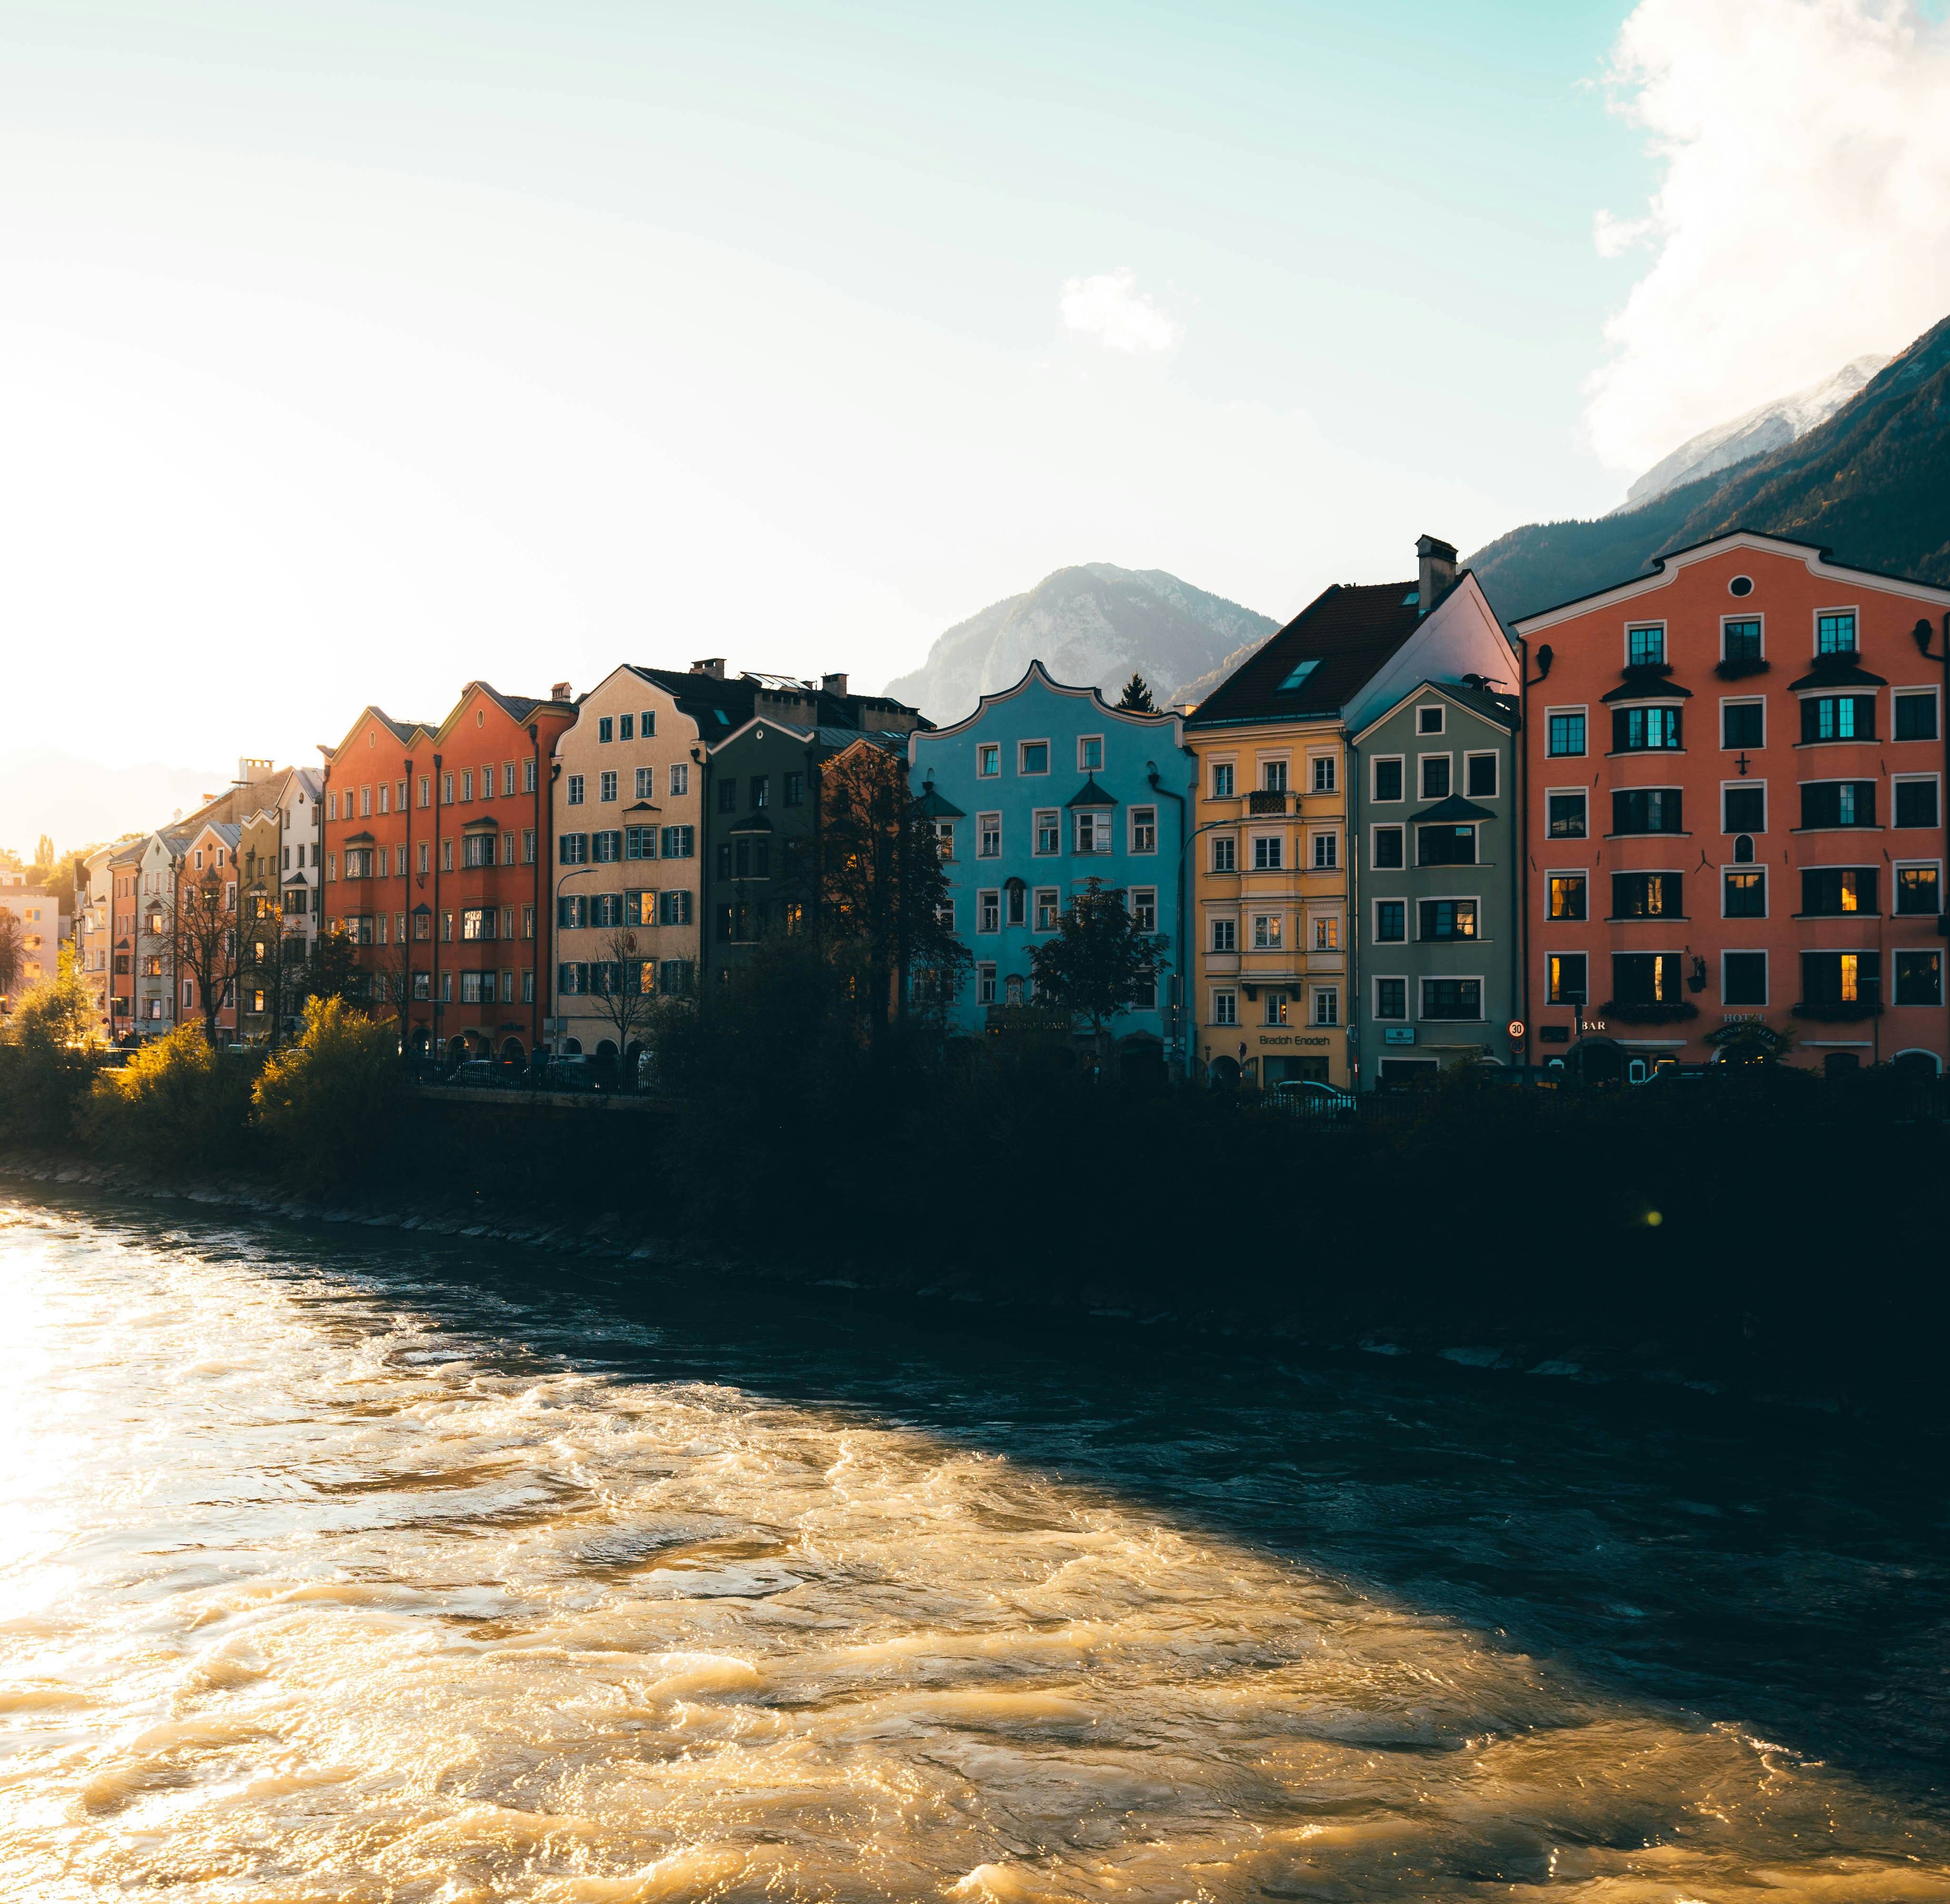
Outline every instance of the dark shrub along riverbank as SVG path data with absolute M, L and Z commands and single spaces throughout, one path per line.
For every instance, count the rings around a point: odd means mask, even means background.
M 168 1090 L 98 1083 L 112 1103 L 78 1098 L 65 1133 L 23 1114 L 19 1066 L 0 1072 L 0 1137 L 191 1171 L 238 1173 L 394 1208 L 475 1206 L 530 1226 L 604 1216 L 612 1234 L 680 1242 L 702 1260 L 735 1255 L 857 1282 L 1292 1328 L 1313 1340 L 1392 1331 L 1430 1344 L 1592 1345 L 1687 1364 L 1766 1370 L 1860 1391 L 1931 1377 L 1945 1323 L 1942 1198 L 1950 1132 L 1905 1081 L 1877 1071 L 1843 1081 L 1756 1066 L 1701 1082 L 1586 1094 L 1514 1090 L 1487 1074 L 1457 1074 L 1401 1115 L 1332 1125 L 1294 1122 L 1246 1099 L 1096 1084 L 1035 1031 L 958 1049 L 917 1026 L 861 1034 L 843 986 L 813 963 L 782 956 L 709 1013 L 669 1017 L 657 1029 L 670 1113 L 519 1115 L 400 1101 L 399 1078 L 341 1026 L 310 1065 L 282 1061 L 275 1097 L 185 1053 Z

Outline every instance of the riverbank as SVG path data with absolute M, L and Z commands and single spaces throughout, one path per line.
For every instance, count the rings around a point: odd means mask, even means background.
M 1733 1355 L 1720 1342 L 1665 1340 L 1656 1333 L 1513 1326 L 1508 1315 L 1430 1315 L 1378 1304 L 1246 1309 L 1227 1306 L 1190 1283 L 1173 1306 L 1134 1302 L 1106 1264 L 1097 1276 L 980 1276 L 931 1265 L 924 1255 L 764 1254 L 645 1233 L 641 1213 L 621 1210 L 580 1215 L 520 1207 L 475 1187 L 449 1194 L 307 1196 L 265 1177 L 232 1171 L 183 1179 L 76 1155 L 0 1152 L 0 1187 L 26 1195 L 71 1189 L 151 1205 L 179 1203 L 201 1214 L 230 1212 L 283 1223 L 479 1240 L 661 1279 L 702 1279 L 791 1290 L 870 1326 L 877 1315 L 972 1336 L 1026 1336 L 1050 1348 L 1071 1340 L 1097 1347 L 1125 1333 L 1195 1338 L 1207 1345 L 1360 1355 L 1411 1366 L 1434 1364 L 1470 1376 L 1684 1390 L 1770 1407 L 1867 1417 L 1908 1415 L 1927 1398 L 1899 1383 L 1866 1383 L 1849 1366 L 1772 1361 L 1751 1341 Z

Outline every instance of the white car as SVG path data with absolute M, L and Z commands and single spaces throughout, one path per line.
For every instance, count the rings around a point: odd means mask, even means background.
M 1319 1080 L 1290 1079 L 1276 1083 L 1272 1089 L 1273 1100 L 1288 1114 L 1297 1116 L 1335 1118 L 1355 1115 L 1357 1106 L 1353 1095 Z

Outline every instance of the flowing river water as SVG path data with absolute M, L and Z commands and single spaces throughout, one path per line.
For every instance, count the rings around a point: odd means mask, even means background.
M 833 1302 L 643 1281 L 535 1251 L 14 1197 L 0 1215 L 0 1899 L 288 1904 L 345 1900 L 1038 1899 L 1950 1900 L 1950 1573 L 1940 1449 L 1821 1415 L 1686 1392 L 1173 1342 L 1143 1330 L 1059 1357 L 1029 1339 L 1049 1325 L 961 1309 L 930 1330 L 853 1315 Z

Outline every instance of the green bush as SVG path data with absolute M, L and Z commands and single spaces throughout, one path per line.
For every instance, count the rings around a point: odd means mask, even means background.
M 137 1053 L 126 1068 L 98 1078 L 85 1115 L 86 1133 L 96 1153 L 114 1162 L 128 1159 L 164 1168 L 220 1165 L 240 1161 L 259 1060 L 248 1051 L 217 1050 L 207 1043 L 201 1022 L 185 1024 Z
M 351 1181 L 383 1151 L 397 1130 L 403 1080 L 395 1025 L 365 1016 L 335 996 L 310 1000 L 301 1038 L 271 1057 L 255 1084 L 254 1122 L 267 1137 L 289 1174 L 309 1187 L 325 1188 Z
M 0 1139 L 36 1145 L 59 1145 L 72 1136 L 77 1115 L 88 1095 L 93 1072 L 89 1050 L 95 1043 L 93 1003 L 76 971 L 72 950 L 63 950 L 58 976 L 33 986 L 22 997 L 0 1047 Z

